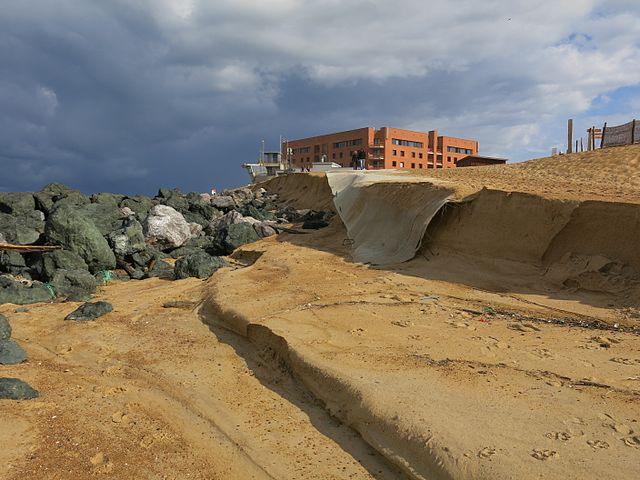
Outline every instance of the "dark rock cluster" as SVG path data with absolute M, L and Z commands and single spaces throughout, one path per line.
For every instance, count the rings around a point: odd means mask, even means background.
M 34 193 L 18 193 L 0 192 L 0 242 L 21 245 L 47 245 L 62 246 L 62 250 L 43 253 L 38 252 L 26 253 L 0 250 L 0 303 L 26 304 L 47 301 L 60 297 L 75 301 L 88 301 L 98 285 L 114 278 L 126 279 L 208 277 L 225 263 L 222 257 L 242 245 L 276 233 L 280 223 L 303 223 L 303 228 L 319 228 L 326 226 L 331 213 L 296 210 L 290 207 L 279 209 L 276 204 L 277 196 L 260 189 L 243 188 L 225 191 L 221 196 L 195 193 L 182 194 L 179 190 L 161 188 L 155 198 L 102 193 L 89 196 L 61 184 L 51 184 Z M 176 259 L 175 266 L 165 261 L 170 258 Z

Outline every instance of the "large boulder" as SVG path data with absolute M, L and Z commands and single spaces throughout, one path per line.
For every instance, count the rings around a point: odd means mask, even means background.
M 27 400 L 39 397 L 39 392 L 31 387 L 27 383 L 15 378 L 0 378 L 0 399 L 9 400 Z
M 175 277 L 178 279 L 182 279 L 190 277 L 195 277 L 205 279 L 209 277 L 221 267 L 226 265 L 225 261 L 219 257 L 212 257 L 203 251 L 199 251 L 185 256 L 177 260 L 175 264 L 174 271 Z
M 21 274 L 27 269 L 25 258 L 18 252 L 10 251 L 0 251 L 0 271 L 16 275 Z
M 81 298 L 85 295 L 95 292 L 97 282 L 95 277 L 86 270 L 70 270 L 60 269 L 55 271 L 50 283 L 57 295 L 65 297 Z
M 22 245 L 32 244 L 37 241 L 44 230 L 44 215 L 41 211 L 33 210 L 19 214 L 0 213 L 0 232 L 7 242 Z
M 243 223 L 250 223 L 242 214 L 234 210 L 232 210 L 227 213 L 221 217 L 215 219 L 209 223 L 205 229 L 206 233 L 211 236 L 218 236 L 220 232 L 226 230 L 229 225 Z
M 96 226 L 100 233 L 104 236 L 108 235 L 109 233 L 122 227 L 122 222 L 125 217 L 116 202 L 108 202 L 104 201 L 101 203 L 90 203 L 79 208 L 79 212 L 84 215 L 86 219 L 91 219 L 92 223 Z
M 182 246 L 170 252 L 170 257 L 176 259 L 180 257 L 200 251 L 204 251 L 212 256 L 224 255 L 224 250 L 220 245 L 216 237 L 208 236 L 199 236 L 189 240 Z
M 146 247 L 145 237 L 142 225 L 134 218 L 130 217 L 125 220 L 123 227 L 110 233 L 107 237 L 116 257 L 122 258 L 135 253 L 144 251 Z
M 260 239 L 260 237 L 251 223 L 236 223 L 229 226 L 220 232 L 220 242 L 225 250 L 225 253 L 230 254 L 237 248 L 245 244 L 254 242 Z
M 174 266 L 160 259 L 152 263 L 151 263 L 144 275 L 143 278 L 149 278 L 156 277 L 174 280 Z
M 9 303 L 21 305 L 49 301 L 53 298 L 54 294 L 50 289 L 40 282 L 33 282 L 30 286 L 14 280 L 7 276 L 0 276 L 0 304 Z
M 205 228 L 212 219 L 222 216 L 222 214 L 219 210 L 212 206 L 210 202 L 203 198 L 201 194 L 191 192 L 186 197 L 189 207 L 189 211 L 183 214 L 187 221 L 197 223 Z
M 17 192 L 0 192 L 0 212 L 7 213 L 13 215 L 22 215 L 34 211 L 36 208 L 35 199 L 31 193 Z
M 45 232 L 49 241 L 62 246 L 78 254 L 85 261 L 92 273 L 104 270 L 110 270 L 116 267 L 116 258 L 107 241 L 94 223 L 81 212 L 69 205 L 65 205 L 54 208 L 46 223 Z
M 48 214 L 51 210 L 56 202 L 64 198 L 71 197 L 75 198 L 76 201 L 80 201 L 84 203 L 88 203 L 89 199 L 85 197 L 78 191 L 59 183 L 51 183 L 46 186 L 40 191 L 33 194 L 34 200 L 35 198 L 37 208 Z
M 161 249 L 171 249 L 179 247 L 185 243 L 191 236 L 191 230 L 189 225 L 182 215 L 172 207 L 165 205 L 156 205 L 150 210 L 149 214 L 144 223 L 144 231 L 147 242 L 157 246 Z
M 58 250 L 56 251 L 39 254 L 32 254 L 32 259 L 30 264 L 39 276 L 42 281 L 49 281 L 53 278 L 56 271 L 62 269 L 71 271 L 80 270 L 88 270 L 88 266 L 82 257 L 70 250 Z

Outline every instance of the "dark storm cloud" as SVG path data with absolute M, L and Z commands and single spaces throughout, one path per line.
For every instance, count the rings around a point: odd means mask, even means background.
M 579 0 L 567 6 L 544 0 L 533 6 L 526 0 L 474 2 L 464 0 L 456 10 L 445 0 L 432 0 L 428 5 L 413 1 L 350 0 L 346 1 L 260 0 L 141 0 L 133 2 L 121 0 L 10 0 L 3 2 L 0 26 L 0 190 L 34 190 L 51 181 L 62 181 L 85 191 L 153 192 L 160 186 L 178 186 L 188 191 L 244 184 L 246 175 L 239 165 L 255 159 L 262 139 L 270 149 L 277 148 L 279 134 L 291 138 L 365 126 L 393 126 L 423 130 L 436 128 L 446 134 L 479 138 L 484 152 L 520 159 L 544 152 L 560 137 L 557 131 L 566 115 L 588 115 L 592 102 L 621 87 L 636 88 L 640 61 L 634 28 L 638 19 L 632 3 Z M 597 114 L 588 118 L 595 123 L 608 113 L 600 100 Z M 502 18 L 507 5 L 512 22 Z M 570 27 L 580 19 L 580 33 Z

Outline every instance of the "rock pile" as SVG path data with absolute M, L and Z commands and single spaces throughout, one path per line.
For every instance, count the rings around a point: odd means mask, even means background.
M 279 223 L 304 223 L 303 228 L 319 228 L 326 225 L 331 212 L 300 211 L 289 207 L 280 210 L 276 204 L 277 196 L 260 189 L 254 191 L 248 188 L 228 190 L 221 195 L 190 193 L 185 195 L 176 189 L 160 189 L 156 197 L 134 196 L 100 193 L 89 196 L 60 184 L 50 184 L 37 193 L 0 193 L 0 242 L 22 245 L 60 245 L 64 250 L 44 253 L 25 253 L 0 251 L 0 303 L 26 304 L 47 301 L 57 297 L 78 301 L 87 301 L 98 285 L 112 278 L 139 279 L 157 276 L 167 278 L 208 277 L 225 263 L 221 256 L 227 255 L 240 246 L 277 233 Z M 175 266 L 170 265 L 167 259 L 176 259 Z

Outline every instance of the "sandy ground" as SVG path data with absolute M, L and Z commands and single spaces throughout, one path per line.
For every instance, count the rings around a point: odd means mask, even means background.
M 307 391 L 254 350 L 245 340 L 223 329 L 206 327 L 197 313 L 204 283 L 198 280 L 168 281 L 153 279 L 139 282 L 120 282 L 101 289 L 98 298 L 112 302 L 115 311 L 95 322 L 83 324 L 62 320 L 77 304 L 36 305 L 16 314 L 16 306 L 2 305 L 0 311 L 11 320 L 15 338 L 29 353 L 29 362 L 15 367 L 0 367 L 1 376 L 22 378 L 42 393 L 40 399 L 22 402 L 0 401 L 0 479 L 32 479 L 102 478 L 125 479 L 310 479 L 397 478 L 398 472 L 351 430 L 330 417 Z M 163 308 L 163 303 L 182 300 L 178 308 Z
M 42 393 L 38 400 L 0 403 L 0 478 L 229 479 L 461 479 L 640 478 L 640 325 L 638 229 L 638 146 L 503 167 L 429 172 L 475 198 L 447 209 L 431 223 L 416 259 L 383 268 L 353 262 L 347 232 L 337 216 L 328 228 L 306 235 L 283 234 L 244 247 L 234 253 L 236 268 L 224 268 L 208 280 L 118 282 L 100 289 L 97 298 L 112 302 L 115 311 L 91 323 L 64 322 L 63 317 L 78 306 L 72 303 L 33 305 L 24 310 L 11 305 L 0 305 L 13 327 L 15 339 L 29 352 L 27 364 L 0 367 L 1 376 L 22 378 Z M 330 191 L 322 176 L 298 174 L 271 184 L 288 203 L 307 208 L 330 208 Z M 501 191 L 478 192 L 484 185 Z

